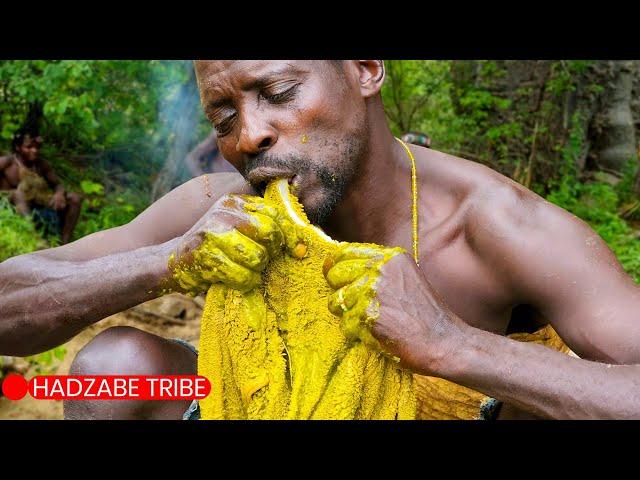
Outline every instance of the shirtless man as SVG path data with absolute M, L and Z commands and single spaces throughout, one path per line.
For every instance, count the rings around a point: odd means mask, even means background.
M 91 235 L 69 245 L 10 259 L 0 265 L 0 354 L 28 355 L 59 345 L 98 320 L 155 297 L 171 276 L 166 260 L 173 254 L 186 259 L 207 232 L 224 232 L 236 228 L 251 236 L 250 219 L 239 194 L 258 194 L 273 177 L 288 177 L 297 188 L 309 217 L 335 239 L 403 247 L 408 253 L 395 256 L 383 268 L 378 287 L 380 313 L 372 332 L 408 368 L 423 375 L 438 376 L 474 389 L 534 415 L 550 418 L 640 418 L 640 290 L 605 244 L 584 222 L 487 167 L 430 149 L 409 145 L 417 164 L 419 227 L 419 268 L 413 260 L 411 166 L 405 150 L 389 130 L 380 94 L 385 76 L 382 60 L 348 61 L 197 61 L 196 66 L 203 106 L 218 134 L 221 153 L 240 173 L 213 174 L 190 181 L 162 198 L 128 225 Z M 179 344 L 130 327 L 108 329 L 91 341 L 77 356 L 70 371 L 77 374 L 195 374 L 196 354 Z M 83 402 L 66 403 L 66 418 L 180 418 L 190 402 Z M 550 323 L 580 359 L 538 345 L 513 341 L 503 334 L 518 327 L 520 321 L 515 311 L 540 324 Z M 255 238 L 258 254 L 264 254 L 265 237 Z
M 49 208 L 55 211 L 62 220 L 61 244 L 65 244 L 69 242 L 79 217 L 81 205 L 81 198 L 78 194 L 65 191 L 64 187 L 51 167 L 39 154 L 43 138 L 19 130 L 15 135 L 12 143 L 13 151 L 11 155 L 0 157 L 0 190 L 10 190 L 10 198 L 19 213 L 25 216 L 30 216 L 33 208 Z

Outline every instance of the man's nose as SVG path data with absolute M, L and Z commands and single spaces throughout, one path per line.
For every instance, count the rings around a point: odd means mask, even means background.
M 277 142 L 278 136 L 277 131 L 268 122 L 256 117 L 249 118 L 245 115 L 242 120 L 242 124 L 241 130 L 236 147 L 237 151 L 246 155 L 256 155 L 261 152 L 270 149 Z

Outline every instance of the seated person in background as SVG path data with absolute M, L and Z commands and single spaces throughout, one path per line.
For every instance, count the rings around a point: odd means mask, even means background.
M 427 134 L 419 132 L 408 132 L 403 135 L 402 139 L 405 143 L 409 143 L 428 148 L 430 147 L 431 141 L 430 137 Z
M 25 130 L 20 130 L 14 136 L 12 143 L 13 152 L 9 155 L 0 157 L 0 190 L 10 190 L 10 199 L 19 213 L 25 216 L 31 215 L 34 211 L 42 218 L 47 218 L 47 210 L 55 216 L 61 227 L 61 243 L 66 244 L 71 240 L 71 236 L 79 217 L 82 198 L 79 194 L 67 192 L 55 173 L 47 162 L 39 156 L 43 138 Z

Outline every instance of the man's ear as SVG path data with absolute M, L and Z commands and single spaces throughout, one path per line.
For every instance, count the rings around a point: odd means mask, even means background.
M 385 78 L 385 73 L 384 62 L 381 60 L 356 60 L 355 62 L 358 69 L 358 76 L 360 88 L 363 97 L 368 98 L 375 96 L 381 91 Z

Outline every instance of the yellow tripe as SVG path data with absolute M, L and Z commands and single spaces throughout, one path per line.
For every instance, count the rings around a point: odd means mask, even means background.
M 291 221 L 306 246 L 296 250 L 304 258 L 298 259 L 285 253 L 271 259 L 264 272 L 261 285 L 245 294 L 216 283 L 209 289 L 202 320 L 198 373 L 210 379 L 212 386 L 211 394 L 200 402 L 202 419 L 413 419 L 416 415 L 416 402 L 411 373 L 404 371 L 392 360 L 358 342 L 348 341 L 340 329 L 340 319 L 329 312 L 327 305 L 332 290 L 324 277 L 322 268 L 325 258 L 340 245 L 310 223 L 296 198 L 290 194 L 287 180 L 272 182 L 263 197 Z

